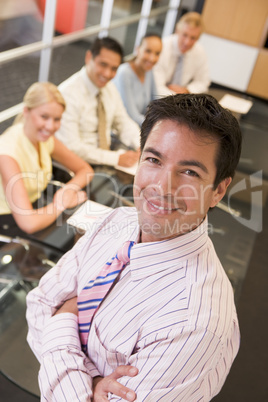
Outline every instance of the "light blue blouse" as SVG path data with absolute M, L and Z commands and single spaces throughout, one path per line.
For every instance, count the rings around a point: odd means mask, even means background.
M 142 124 L 148 103 L 152 100 L 156 98 L 157 92 L 154 77 L 152 70 L 148 71 L 145 75 L 145 79 L 143 83 L 140 81 L 136 74 L 133 70 L 128 62 L 120 65 L 118 69 L 115 77 L 113 80 L 122 98 L 123 102 L 130 117 L 140 125 Z

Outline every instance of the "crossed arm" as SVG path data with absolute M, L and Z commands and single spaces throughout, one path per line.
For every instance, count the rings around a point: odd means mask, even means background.
M 92 389 L 93 393 L 92 402 L 101 402 L 108 401 L 108 393 L 113 393 L 113 394 L 123 398 L 123 399 L 131 402 L 135 400 L 136 396 L 135 392 L 121 384 L 117 380 L 124 376 L 132 377 L 138 374 L 138 369 L 133 366 L 123 365 L 117 367 L 113 373 L 106 377 L 97 376 L 93 378 Z M 55 315 L 65 313 L 72 313 L 78 316 L 77 301 L 77 297 L 75 297 L 69 300 L 68 300 L 56 311 Z
M 128 401 L 140 400 L 153 401 L 168 398 L 172 400 L 179 397 L 181 401 L 196 401 L 200 400 L 209 401 L 219 390 L 215 394 L 215 390 L 219 385 L 210 369 L 217 364 L 220 352 L 218 340 L 211 334 L 203 331 L 189 332 L 179 334 L 172 340 L 166 339 L 159 333 L 160 338 L 129 358 L 129 365 L 120 365 L 109 375 L 103 378 L 99 374 L 89 359 L 81 351 L 77 334 L 77 326 L 72 334 L 77 340 L 77 346 L 71 345 L 72 337 L 66 338 L 66 344 L 49 348 L 43 355 L 43 362 L 41 366 L 41 376 L 44 380 L 44 395 L 52 401 L 62 399 L 62 394 L 79 392 L 76 400 L 88 402 L 118 401 L 122 398 Z M 69 316 L 77 315 L 76 298 L 66 302 L 56 313 L 63 321 L 58 324 L 59 335 L 64 338 L 63 320 L 65 326 Z M 210 390 L 206 385 L 209 380 L 214 389 Z M 210 359 L 212 363 L 208 368 L 203 368 Z M 54 378 L 56 382 L 51 385 L 49 378 Z M 188 352 L 183 353 L 184 345 L 187 345 Z M 51 369 L 55 374 L 46 375 Z M 73 386 L 77 381 L 78 387 Z

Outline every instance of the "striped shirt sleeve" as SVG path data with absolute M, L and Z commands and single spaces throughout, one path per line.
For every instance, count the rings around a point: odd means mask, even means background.
M 78 335 L 78 329 L 77 318 L 74 314 L 68 313 L 63 313 L 55 316 L 50 319 L 45 328 L 42 340 L 42 362 L 39 374 L 39 381 L 41 390 L 44 400 L 53 401 L 90 401 L 92 394 L 92 379 L 90 371 L 93 365 L 81 350 L 80 341 Z

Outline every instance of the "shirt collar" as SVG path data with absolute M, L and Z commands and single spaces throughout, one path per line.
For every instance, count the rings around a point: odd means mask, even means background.
M 193 231 L 177 237 L 157 242 L 147 243 L 138 243 L 134 245 L 131 251 L 131 262 L 130 266 L 131 274 L 133 280 L 139 280 L 168 269 L 190 258 L 192 258 L 203 250 L 207 244 L 208 238 L 207 225 L 208 227 L 207 218 Z
M 91 95 L 96 96 L 99 92 L 100 91 L 98 87 L 95 86 L 88 76 L 85 65 L 84 65 L 80 71 L 81 76 L 84 82 L 86 87 Z

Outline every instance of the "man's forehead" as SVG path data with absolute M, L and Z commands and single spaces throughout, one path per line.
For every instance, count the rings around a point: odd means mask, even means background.
M 189 31 L 196 34 L 196 36 L 199 36 L 201 32 L 201 28 L 200 26 L 196 26 L 194 23 L 188 22 L 183 22 L 182 25 L 178 26 L 177 31 L 178 32 L 185 31 Z
M 113 60 L 115 59 L 118 59 L 120 64 L 121 60 L 121 55 L 115 51 L 107 48 L 106 47 L 102 47 L 99 54 L 95 57 L 107 58 L 106 59 L 110 60 L 112 56 Z
M 203 130 L 197 129 L 195 130 L 190 127 L 186 123 L 177 121 L 172 119 L 163 119 L 156 122 L 153 126 L 146 140 L 144 150 L 148 144 L 154 142 L 158 143 L 159 134 L 163 138 L 169 135 L 170 132 L 176 133 L 177 131 L 178 135 L 182 132 L 188 136 L 190 140 L 194 141 L 198 145 L 208 145 L 216 142 L 218 148 L 220 140 L 217 136 L 207 132 Z M 171 142 L 170 147 L 172 148 L 173 144 Z

